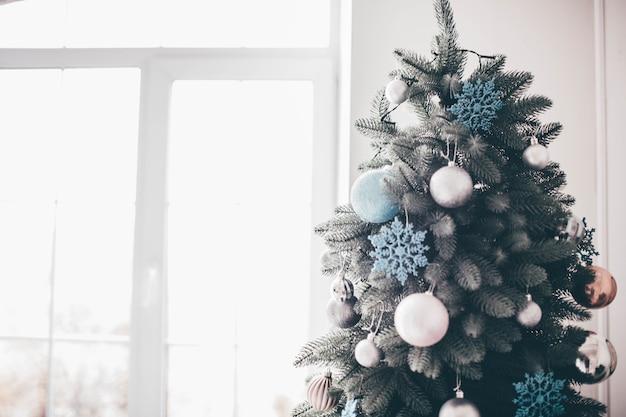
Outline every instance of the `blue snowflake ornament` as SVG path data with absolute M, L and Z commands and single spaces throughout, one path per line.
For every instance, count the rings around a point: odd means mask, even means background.
M 368 254 L 375 259 L 373 269 L 377 271 L 385 271 L 387 279 L 395 276 L 403 285 L 410 274 L 417 276 L 419 267 L 424 267 L 428 265 L 428 260 L 424 253 L 429 250 L 429 246 L 423 244 L 426 235 L 426 231 L 413 232 L 413 225 L 409 224 L 405 227 L 400 220 L 396 217 L 390 226 L 382 226 L 378 234 L 368 236 L 375 249 Z
M 531 377 L 529 374 L 525 374 L 525 382 L 512 383 L 519 396 L 512 401 L 519 407 L 514 417 L 554 417 L 563 415 L 565 412 L 563 401 L 566 397 L 562 392 L 565 385 L 565 380 L 553 379 L 553 371 L 546 374 L 542 371 Z
M 449 108 L 450 112 L 457 116 L 457 120 L 474 132 L 479 130 L 488 131 L 492 123 L 496 116 L 497 111 L 503 107 L 503 103 L 500 99 L 500 92 L 495 91 L 494 81 L 490 80 L 483 83 L 482 79 L 477 79 L 474 84 L 470 82 L 464 82 L 462 91 L 456 103 Z
M 353 398 L 355 399 L 348 400 L 345 405 L 343 411 L 342 409 L 341 417 L 357 417 L 359 416 L 358 411 L 358 405 L 359 401 L 357 398 Z

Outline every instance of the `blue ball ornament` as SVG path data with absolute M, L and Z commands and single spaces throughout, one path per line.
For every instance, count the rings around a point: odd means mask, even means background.
M 362 220 L 371 223 L 384 223 L 394 218 L 400 211 L 398 202 L 395 198 L 386 188 L 384 184 L 384 179 L 388 177 L 392 178 L 392 172 L 388 169 L 382 168 L 366 172 L 359 176 L 352 186 L 350 199 L 353 209 Z

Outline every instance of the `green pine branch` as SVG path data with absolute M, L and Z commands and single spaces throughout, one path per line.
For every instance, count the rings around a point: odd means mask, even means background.
M 310 365 L 332 365 L 339 359 L 344 359 L 352 354 L 351 331 L 349 330 L 336 328 L 325 334 L 305 344 L 295 358 L 293 364 L 296 368 Z
M 364 241 L 367 241 L 367 237 L 371 235 L 375 228 L 375 225 L 363 222 L 350 206 L 339 206 L 335 211 L 335 215 L 327 221 L 315 227 L 314 232 L 323 238 L 327 246 L 337 251 L 342 251 L 359 249 Z

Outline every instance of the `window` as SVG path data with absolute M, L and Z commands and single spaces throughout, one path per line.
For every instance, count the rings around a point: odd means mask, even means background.
M 122 1 L 25 0 L 0 7 L 0 189 L 0 416 L 139 416 L 285 416 L 304 396 L 304 371 L 290 365 L 300 346 L 328 325 L 320 314 L 328 294 L 310 289 L 319 286 L 319 255 L 323 247 L 311 230 L 335 207 L 334 156 L 336 144 L 334 124 L 336 47 L 332 26 L 337 14 L 329 1 L 265 1 L 212 2 L 184 0 L 166 11 L 166 2 Z M 233 19 L 231 10 L 247 10 Z

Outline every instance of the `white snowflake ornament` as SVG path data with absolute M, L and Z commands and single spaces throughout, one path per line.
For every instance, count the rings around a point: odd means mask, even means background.
M 428 266 L 428 260 L 424 254 L 429 250 L 429 246 L 423 244 L 426 235 L 426 231 L 420 231 L 414 232 L 412 224 L 403 225 L 401 221 L 396 217 L 390 226 L 383 226 L 377 234 L 368 237 L 376 249 L 368 254 L 375 258 L 373 269 L 377 271 L 385 271 L 387 279 L 395 276 L 403 285 L 410 274 L 418 276 L 418 268 Z

